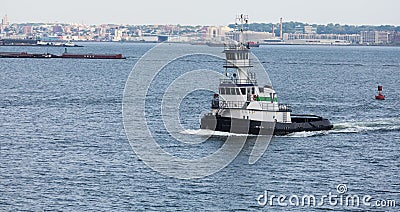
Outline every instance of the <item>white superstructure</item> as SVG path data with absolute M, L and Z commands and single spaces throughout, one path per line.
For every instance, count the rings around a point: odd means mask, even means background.
M 213 113 L 215 115 L 219 115 L 223 117 L 227 117 L 239 119 L 245 119 L 257 121 L 289 123 L 291 122 L 290 114 L 291 110 L 289 106 L 279 104 L 277 95 L 272 86 L 268 86 L 259 87 L 257 83 L 255 73 L 251 72 L 252 64 L 251 66 L 249 46 L 242 41 L 231 45 L 225 45 L 226 64 L 223 66 L 227 69 L 234 69 L 234 73 L 230 75 L 230 79 L 221 79 L 219 87 L 219 93 L 218 97 L 216 96 Z M 247 16 L 241 15 L 237 17 L 237 20 L 242 25 L 247 23 Z M 240 32 L 243 33 L 243 27 L 241 27 Z

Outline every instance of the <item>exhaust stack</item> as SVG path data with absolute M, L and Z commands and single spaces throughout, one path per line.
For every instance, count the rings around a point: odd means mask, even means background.
M 274 24 L 272 24 L 272 36 L 275 37 L 275 31 Z
M 283 19 L 281 17 L 280 20 L 280 39 L 283 40 L 283 21 L 282 23 Z

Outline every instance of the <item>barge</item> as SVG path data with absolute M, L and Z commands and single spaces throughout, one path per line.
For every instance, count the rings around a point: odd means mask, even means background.
M 61 56 L 61 58 L 67 58 L 84 59 L 127 59 L 121 55 L 123 54 L 79 54 L 63 53 Z
M 63 53 L 62 55 L 58 55 L 47 53 L 40 54 L 36 53 L 18 52 L 0 52 L 0 58 L 62 58 L 83 59 L 126 59 L 126 57 L 123 57 L 122 54 L 77 54 Z

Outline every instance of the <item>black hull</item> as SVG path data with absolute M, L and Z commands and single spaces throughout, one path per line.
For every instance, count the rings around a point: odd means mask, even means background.
M 292 115 L 292 123 L 282 123 L 276 122 L 276 123 L 251 120 L 243 119 L 233 119 L 228 117 L 224 117 L 208 114 L 201 118 L 201 129 L 207 129 L 217 131 L 229 132 L 243 134 L 266 135 L 284 135 L 295 132 L 310 131 L 316 131 L 329 130 L 333 128 L 333 126 L 328 119 L 316 116 L 304 115 Z

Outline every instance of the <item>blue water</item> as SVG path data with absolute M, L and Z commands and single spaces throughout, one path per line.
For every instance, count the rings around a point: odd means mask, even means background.
M 274 137 L 262 158 L 253 165 L 247 164 L 254 138 L 250 138 L 237 158 L 224 169 L 211 176 L 201 179 L 181 180 L 165 176 L 149 168 L 133 152 L 124 131 L 122 112 L 123 93 L 126 81 L 133 67 L 140 57 L 153 46 L 152 44 L 84 43 L 84 48 L 68 48 L 69 53 L 121 53 L 129 58 L 125 60 L 33 59 L 0 59 L 0 112 L 1 116 L 0 141 L 0 211 L 29 210 L 39 211 L 48 210 L 80 211 L 85 210 L 156 210 L 160 211 L 177 210 L 313 210 L 318 211 L 350 209 L 342 206 L 332 207 L 326 204 L 322 207 L 270 206 L 260 207 L 255 199 L 266 190 L 273 195 L 326 195 L 330 192 L 335 193 L 337 184 L 347 184 L 348 194 L 371 195 L 374 200 L 396 200 L 396 208 L 363 206 L 349 208 L 357 210 L 396 210 L 400 205 L 400 99 L 400 48 L 384 47 L 280 46 L 263 46 L 252 50 L 265 67 L 281 102 L 291 104 L 295 113 L 317 114 L 329 118 L 336 125 L 332 131 L 312 133 L 297 133 L 286 136 Z M 157 99 L 146 102 L 148 123 L 151 133 L 164 149 L 181 157 L 202 156 L 212 153 L 222 145 L 226 135 L 212 137 L 207 142 L 187 147 L 173 139 L 159 123 L 161 101 Z M 196 91 L 182 100 L 180 111 L 181 124 L 191 132 L 198 132 L 198 116 L 209 108 L 212 92 Z M 222 65 L 218 59 L 200 56 L 189 61 L 183 59 L 171 64 L 159 75 L 161 84 L 154 83 L 151 89 L 166 88 L 168 82 L 181 72 L 202 67 L 218 69 Z M 53 47 L 0 47 L 0 52 L 10 51 L 47 52 L 61 54 L 65 49 Z M 377 85 L 383 85 L 386 101 L 374 101 Z M 195 139 L 201 136 L 188 133 L 183 135 Z M 162 78 L 164 73 L 173 73 Z

